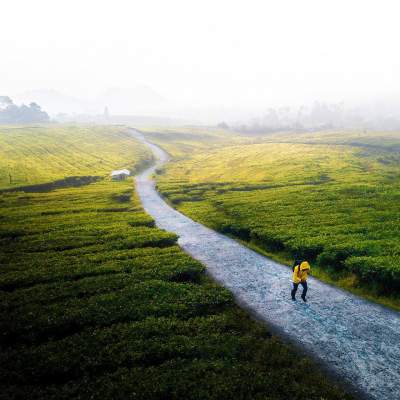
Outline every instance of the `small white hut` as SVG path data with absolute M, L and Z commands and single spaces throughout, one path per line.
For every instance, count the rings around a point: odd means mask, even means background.
M 123 170 L 116 170 L 112 171 L 111 176 L 112 180 L 125 180 L 129 175 L 130 177 L 130 171 L 126 169 L 121 169 Z

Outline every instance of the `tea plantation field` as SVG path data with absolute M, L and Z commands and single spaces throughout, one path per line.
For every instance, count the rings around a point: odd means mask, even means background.
M 140 146 L 126 131 L 124 127 L 80 126 L 56 125 L 46 125 L 44 126 L 0 126 L 0 188 L 10 188 L 48 182 L 62 179 L 66 177 L 97 176 L 104 176 L 109 174 L 111 170 L 121 168 L 134 168 L 135 165 L 140 167 L 151 159 L 151 154 L 144 146 Z
M 168 128 L 157 126 L 159 127 L 141 127 L 140 129 L 150 141 L 160 146 L 176 160 L 181 160 L 192 156 L 192 155 L 236 144 L 238 145 L 258 141 L 258 138 L 251 138 L 247 136 L 233 133 L 227 130 L 193 126 L 176 128 Z
M 293 134 L 281 133 L 252 136 L 238 145 L 232 140 L 233 144 L 197 150 L 187 154 L 185 158 L 177 158 L 158 174 L 158 189 L 177 208 L 192 218 L 225 233 L 235 236 L 288 263 L 297 255 L 305 257 L 313 262 L 315 275 L 365 296 L 400 309 L 400 137 L 400 133 L 327 132 Z M 157 142 L 162 146 L 168 138 L 164 137 Z M 175 141 L 177 149 L 174 153 L 179 153 L 179 141 Z M 239 140 L 243 140 L 243 135 L 238 135 Z
M 231 294 L 206 277 L 203 266 L 181 251 L 176 242 L 176 236 L 156 228 L 151 218 L 145 214 L 134 192 L 132 179 L 115 183 L 106 178 L 85 186 L 60 188 L 41 193 L 20 191 L 0 193 L 0 367 L 1 399 L 238 399 L 350 399 L 347 395 L 323 375 L 312 362 L 269 333 L 265 327 L 253 321 L 235 305 Z M 91 151 L 85 134 L 75 136 L 72 128 L 68 128 L 69 135 L 78 141 L 76 158 L 70 163 L 74 154 L 64 155 L 60 144 L 56 161 L 38 143 L 39 139 L 32 136 L 28 138 L 35 146 L 36 183 L 68 176 L 79 171 L 107 175 L 110 169 L 128 164 L 134 169 L 146 162 L 146 153 L 141 145 L 122 134 L 111 130 L 111 138 L 121 137 L 121 148 L 116 147 L 104 128 L 96 128 L 89 136 L 103 145 Z M 15 144 L 14 154 L 29 154 L 29 146 Z M 10 158 L 18 171 L 18 158 L 12 154 Z M 107 160 L 93 166 L 93 158 Z M 124 143 L 135 150 L 131 154 L 123 147 Z M 56 166 L 52 173 L 46 174 L 52 164 Z M 7 134 L 7 141 L 16 140 Z

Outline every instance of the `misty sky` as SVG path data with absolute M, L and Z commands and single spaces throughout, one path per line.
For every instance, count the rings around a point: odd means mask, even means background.
M 139 84 L 148 85 L 163 96 L 179 104 L 199 105 L 252 106 L 296 103 L 322 99 L 329 101 L 352 100 L 356 101 L 375 96 L 393 95 L 400 92 L 400 53 L 399 49 L 400 29 L 400 6 L 398 1 L 314 0 L 291 1 L 287 0 L 239 1 L 145 0 L 135 1 L 13 0 L 2 2 L 0 10 L 0 94 L 14 94 L 28 90 L 50 88 L 72 95 L 89 97 L 112 87 L 133 87 Z

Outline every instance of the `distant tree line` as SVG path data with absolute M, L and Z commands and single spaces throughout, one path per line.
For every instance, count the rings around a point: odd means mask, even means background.
M 285 107 L 267 109 L 264 114 L 246 123 L 238 123 L 234 128 L 239 131 L 250 132 L 263 132 L 283 130 L 294 130 L 298 131 L 305 130 L 343 129 L 343 128 L 396 130 L 400 129 L 400 118 L 397 110 L 383 107 L 361 107 L 345 108 L 344 103 L 332 104 L 321 102 L 316 102 L 311 106 L 302 106 L 297 108 Z
M 15 123 L 28 123 L 49 122 L 49 115 L 44 111 L 41 108 L 38 104 L 33 102 L 28 105 L 22 104 L 21 106 L 15 105 L 10 97 L 6 96 L 0 96 L 0 124 Z

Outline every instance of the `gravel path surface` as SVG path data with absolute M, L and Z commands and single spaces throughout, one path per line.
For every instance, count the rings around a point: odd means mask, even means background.
M 299 290 L 297 303 L 290 299 L 291 269 L 275 262 L 251 250 L 235 241 L 192 220 L 170 207 L 160 196 L 156 190 L 152 175 L 156 168 L 168 161 L 168 155 L 160 148 L 146 141 L 140 133 L 132 131 L 133 135 L 150 147 L 158 161 L 155 166 L 148 169 L 136 177 L 137 191 L 145 209 L 155 220 L 158 227 L 179 235 L 179 244 L 185 251 L 205 265 L 210 275 L 233 293 L 238 302 L 302 347 L 307 352 L 319 359 L 331 370 L 346 381 L 358 388 L 369 398 L 383 400 L 400 400 L 400 313 L 385 308 L 371 303 L 339 289 L 323 283 L 311 277 L 309 279 L 308 303 L 304 303 L 300 300 L 301 286 Z

